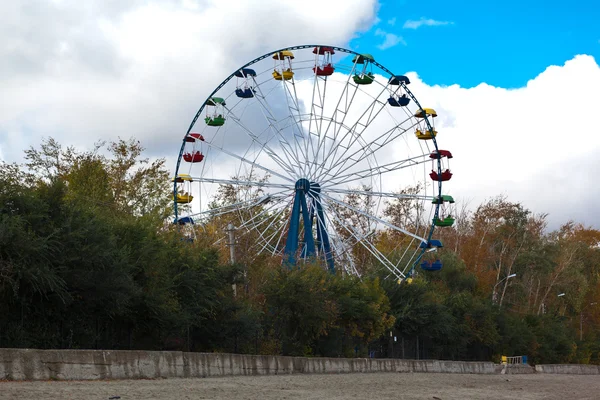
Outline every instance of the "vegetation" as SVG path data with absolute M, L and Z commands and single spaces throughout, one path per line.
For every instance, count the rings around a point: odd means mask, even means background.
M 98 145 L 89 153 L 61 146 L 52 139 L 44 141 L 39 149 L 27 149 L 25 165 L 0 164 L 0 347 L 150 349 L 161 349 L 295 355 L 362 356 L 451 359 L 470 360 L 498 360 L 501 355 L 528 355 L 533 362 L 600 363 L 600 232 L 570 221 L 554 232 L 547 232 L 545 215 L 535 215 L 521 205 L 500 197 L 485 202 L 473 212 L 459 211 L 455 226 L 437 231 L 446 248 L 439 253 L 445 268 L 438 272 L 418 272 L 411 285 L 384 279 L 368 254 L 357 254 L 363 279 L 329 274 L 317 263 L 290 270 L 281 266 L 281 261 L 261 255 L 243 253 L 252 246 L 239 246 L 238 264 L 229 264 L 223 248 L 212 246 L 210 226 L 191 244 L 170 224 L 171 188 L 163 159 L 152 162 L 142 158 L 143 148 L 134 140 Z M 410 223 L 410 203 L 389 203 L 384 216 Z M 395 241 L 389 232 L 380 232 L 376 246 Z M 226 186 L 215 201 L 234 202 Z M 353 205 L 368 207 L 368 201 L 355 197 Z

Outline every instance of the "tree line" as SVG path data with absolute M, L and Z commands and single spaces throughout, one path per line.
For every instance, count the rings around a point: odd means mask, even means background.
M 472 211 L 458 210 L 454 227 L 435 230 L 446 246 L 438 253 L 445 266 L 440 272 L 418 271 L 410 284 L 387 279 L 367 255 L 357 254 L 363 278 L 328 273 L 318 261 L 294 269 L 282 268 L 281 260 L 259 254 L 244 254 L 242 245 L 235 264 L 230 264 L 223 247 L 213 244 L 209 226 L 190 243 L 172 223 L 172 189 L 164 159 L 151 162 L 143 156 L 143 146 L 134 139 L 98 144 L 90 151 L 77 151 L 49 139 L 26 151 L 24 164 L 0 164 L 0 347 L 130 349 L 203 351 L 341 357 L 365 356 L 498 361 L 501 355 L 527 355 L 535 363 L 600 363 L 600 231 L 569 221 L 556 231 L 547 230 L 546 215 L 537 214 L 501 196 L 487 201 Z M 388 218 L 408 218 L 406 213 L 393 212 L 407 205 L 389 203 Z

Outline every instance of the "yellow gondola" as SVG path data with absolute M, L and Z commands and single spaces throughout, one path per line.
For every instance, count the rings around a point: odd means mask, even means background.
M 420 140 L 428 140 L 432 139 L 437 136 L 437 132 L 436 130 L 432 130 L 422 131 L 418 129 L 417 129 L 415 133 L 416 137 Z
M 272 74 L 274 79 L 279 81 L 283 79 L 286 80 L 290 80 L 294 76 L 294 72 L 289 69 L 288 69 L 284 71 L 283 70 L 283 74 L 281 74 L 276 70 L 274 70 Z
M 434 118 L 437 117 L 437 114 L 435 110 L 431 108 L 423 108 L 425 109 L 420 109 L 413 115 L 417 118 L 424 118 L 425 116 L 426 115 Z
M 185 203 L 189 203 L 193 200 L 193 196 L 190 194 L 183 192 L 185 193 L 179 194 L 181 193 L 177 193 L 176 200 L 176 202 L 180 204 Z
M 178 174 L 177 177 L 172 178 L 171 181 L 174 182 L 182 182 L 187 181 L 191 182 L 192 181 L 192 177 L 188 174 Z
M 292 51 L 286 50 L 275 53 L 273 56 L 273 59 L 278 60 L 283 60 L 286 58 L 294 59 L 294 55 Z

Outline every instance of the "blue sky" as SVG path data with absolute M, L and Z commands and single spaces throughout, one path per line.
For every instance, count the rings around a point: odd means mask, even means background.
M 588 0 L 561 2 L 554 0 L 455 1 L 435 0 L 424 2 L 413 0 L 381 1 L 378 15 L 380 22 L 350 43 L 355 50 L 371 52 L 383 65 L 396 72 L 418 71 L 420 77 L 428 84 L 458 84 L 464 87 L 473 87 L 482 82 L 506 88 L 521 87 L 551 65 L 561 65 L 578 54 L 589 54 L 600 60 L 600 2 Z M 434 25 L 407 23 L 414 28 L 405 27 L 406 21 L 419 21 L 423 19 Z M 386 49 L 379 49 L 388 34 L 388 44 L 399 43 Z

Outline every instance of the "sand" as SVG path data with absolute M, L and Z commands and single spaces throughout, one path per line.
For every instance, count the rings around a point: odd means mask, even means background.
M 311 375 L 292 375 L 240 377 L 145 380 L 91 381 L 53 381 L 19 382 L 0 381 L 0 399 L 44 400 L 49 399 L 80 400 L 107 399 L 119 395 L 121 400 L 142 399 L 147 400 L 164 399 L 266 399 L 431 399 L 451 400 L 476 399 L 600 399 L 600 376 L 535 374 L 531 375 L 478 375 L 395 373 L 375 373 L 369 374 Z

